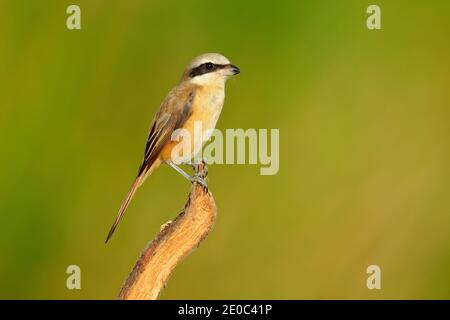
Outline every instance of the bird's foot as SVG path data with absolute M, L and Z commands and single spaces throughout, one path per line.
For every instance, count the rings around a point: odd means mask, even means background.
M 208 175 L 208 170 L 207 165 L 205 159 L 203 159 L 199 162 L 190 164 L 194 170 L 196 174 L 204 178 Z
M 204 189 L 206 191 L 208 191 L 208 185 L 204 176 L 197 173 L 194 174 L 194 175 L 190 177 L 190 181 L 193 183 L 197 183 L 201 185 Z

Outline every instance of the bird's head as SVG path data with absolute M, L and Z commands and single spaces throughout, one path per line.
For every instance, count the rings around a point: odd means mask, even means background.
M 200 85 L 223 85 L 228 78 L 241 72 L 240 69 L 230 63 L 228 59 L 222 55 L 215 53 L 207 53 L 199 56 L 192 60 L 186 69 L 183 75 L 183 81 L 188 81 Z

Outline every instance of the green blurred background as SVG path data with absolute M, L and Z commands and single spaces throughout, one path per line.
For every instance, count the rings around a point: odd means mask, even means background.
M 221 52 L 242 69 L 242 73 L 227 83 L 227 97 L 218 128 L 280 128 L 280 170 L 277 176 L 261 176 L 257 165 L 210 165 L 210 185 L 219 209 L 217 225 L 205 242 L 176 269 L 161 299 L 233 298 L 302 299 L 450 298 L 450 30 L 450 1 L 218 1 L 60 1 L 0 0 L 0 298 L 114 299 L 141 251 L 166 221 L 173 218 L 182 208 L 191 185 L 173 170 L 162 166 L 139 191 L 111 242 L 105 246 L 105 236 L 141 161 L 149 123 L 166 93 L 177 83 L 186 64 L 201 52 Z M 366 27 L 366 7 L 375 2 L 382 9 L 382 31 L 369 31 Z M 69 31 L 66 27 L 66 7 L 72 3 L 81 6 L 82 30 Z M 382 269 L 382 291 L 366 289 L 366 268 L 373 263 Z M 72 263 L 81 266 L 81 290 L 66 290 L 66 267 Z

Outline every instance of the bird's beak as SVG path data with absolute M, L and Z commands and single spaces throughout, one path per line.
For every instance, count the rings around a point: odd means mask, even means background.
M 240 69 L 237 66 L 230 64 L 227 66 L 231 74 L 232 75 L 236 75 L 240 73 Z

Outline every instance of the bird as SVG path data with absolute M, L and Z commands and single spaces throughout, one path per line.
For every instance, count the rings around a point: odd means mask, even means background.
M 151 124 L 144 152 L 144 157 L 134 180 L 120 208 L 107 236 L 105 243 L 108 242 L 124 215 L 126 210 L 137 190 L 152 173 L 162 164 L 167 164 L 191 182 L 197 182 L 207 188 L 206 180 L 195 174 L 191 176 L 177 165 L 181 163 L 187 163 L 201 151 L 204 144 L 208 141 L 221 113 L 225 97 L 225 83 L 231 77 L 240 73 L 240 69 L 234 65 L 223 55 L 216 53 L 205 53 L 194 58 L 185 69 L 179 83 L 170 91 L 161 104 Z M 176 130 L 184 130 L 195 137 L 194 128 L 196 123 L 200 123 L 202 132 L 200 139 L 194 137 L 190 152 L 174 152 L 176 147 L 180 148 L 181 139 L 177 139 Z M 174 161 L 173 154 L 181 158 Z

